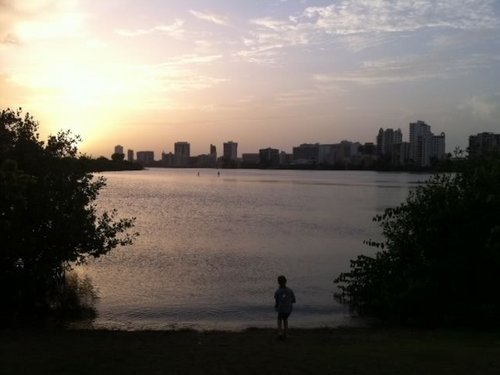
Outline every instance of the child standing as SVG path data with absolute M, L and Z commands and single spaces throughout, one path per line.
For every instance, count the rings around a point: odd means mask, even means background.
M 293 310 L 293 305 L 296 301 L 295 296 L 293 290 L 286 286 L 287 280 L 284 275 L 280 275 L 277 280 L 278 280 L 279 287 L 276 291 L 274 296 L 275 300 L 275 309 L 278 313 L 277 320 L 278 336 L 280 339 L 284 339 L 287 337 L 288 325 L 288 318 Z

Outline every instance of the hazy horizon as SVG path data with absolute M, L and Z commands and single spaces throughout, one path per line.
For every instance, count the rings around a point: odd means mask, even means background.
M 223 141 L 238 141 L 238 155 L 271 146 L 288 152 L 301 143 L 336 143 L 342 140 L 374 142 L 379 128 L 401 128 L 407 141 L 409 122 L 424 120 L 436 135 L 445 131 L 447 152 L 457 146 L 466 147 L 469 135 L 484 131 L 499 132 L 500 125 L 500 2 L 493 0 L 349 1 L 275 0 L 243 2 L 224 0 L 189 0 L 180 2 L 116 0 L 102 2 L 75 0 L 2 0 L 0 6 L 0 107 L 22 107 L 40 121 L 41 138 L 67 128 L 82 136 L 81 151 L 96 156 L 110 156 L 116 144 L 139 151 L 171 152 L 175 141 L 189 141 L 192 155 L 207 153 L 210 144 L 215 144 L 221 154 Z

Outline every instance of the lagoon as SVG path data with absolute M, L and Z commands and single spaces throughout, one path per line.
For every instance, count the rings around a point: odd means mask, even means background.
M 152 168 L 144 171 L 108 172 L 101 174 L 109 181 L 98 200 L 99 208 L 109 210 L 117 208 L 121 217 L 136 217 L 135 230 L 141 234 L 132 246 L 120 248 L 78 269 L 90 277 L 100 296 L 97 306 L 98 317 L 91 322 L 94 328 L 121 329 L 125 330 L 182 328 L 238 330 L 250 327 L 275 327 L 275 318 L 273 297 L 278 274 L 285 274 L 297 297 L 297 303 L 290 322 L 293 327 L 330 327 L 359 324 L 359 320 L 351 317 L 347 308 L 338 304 L 332 296 L 336 290 L 332 280 L 341 272 L 349 270 L 349 260 L 362 253 L 373 254 L 375 250 L 363 244 L 366 239 L 380 239 L 380 230 L 371 218 L 388 207 L 394 207 L 405 200 L 410 190 L 430 177 L 425 174 L 396 173 L 365 171 L 338 171 L 174 169 Z

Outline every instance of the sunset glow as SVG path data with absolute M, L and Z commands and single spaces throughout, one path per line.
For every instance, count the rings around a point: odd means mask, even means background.
M 260 148 L 271 146 L 287 151 L 303 142 L 335 143 L 344 140 L 373 142 L 379 127 L 401 128 L 408 137 L 408 123 L 420 119 L 430 124 L 435 132 L 446 132 L 448 150 L 466 146 L 468 135 L 484 131 L 498 131 L 500 125 L 500 2 L 493 0 L 384 1 L 308 0 L 299 1 L 279 0 L 238 2 L 226 0 L 208 0 L 173 2 L 157 1 L 6 0 L 0 3 L 0 107 L 22 107 L 40 120 L 42 137 L 67 128 L 82 136 L 81 150 L 95 156 L 110 156 L 116 143 L 135 150 L 172 151 L 174 141 L 189 140 L 193 154 L 206 153 L 211 143 L 221 146 L 223 141 L 232 140 L 239 142 L 239 152 L 255 152 Z

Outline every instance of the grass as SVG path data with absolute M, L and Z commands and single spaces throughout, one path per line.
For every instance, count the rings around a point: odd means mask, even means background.
M 37 331 L 9 330 L 0 331 L 0 374 L 158 374 L 372 374 L 500 374 L 500 332 L 456 331 L 438 330 L 434 331 L 372 328 L 350 328 L 340 329 L 293 330 L 291 338 L 284 342 L 277 340 L 273 330 L 252 329 L 243 332 L 151 331 L 130 332 L 116 331 L 68 330 Z

